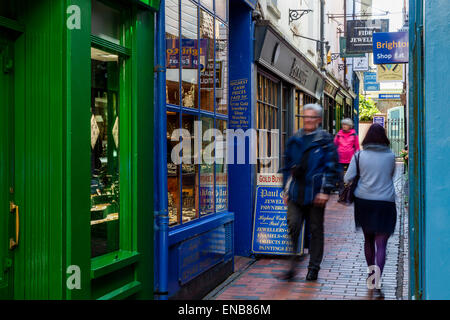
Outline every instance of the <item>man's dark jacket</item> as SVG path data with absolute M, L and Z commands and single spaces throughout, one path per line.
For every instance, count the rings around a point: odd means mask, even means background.
M 282 169 L 283 175 L 283 189 L 285 189 L 288 179 L 292 174 L 292 180 L 289 186 L 288 195 L 289 200 L 294 201 L 301 205 L 306 205 L 311 204 L 318 193 L 330 194 L 333 189 L 335 189 L 341 178 L 340 169 L 338 165 L 338 157 L 333 138 L 329 133 L 321 129 L 317 129 L 313 134 L 312 142 L 307 146 L 304 140 L 305 132 L 301 129 L 289 139 L 286 146 L 285 155 L 285 164 Z

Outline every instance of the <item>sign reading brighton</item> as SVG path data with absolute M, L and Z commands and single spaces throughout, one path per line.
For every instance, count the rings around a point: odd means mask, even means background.
M 389 32 L 389 19 L 375 19 L 373 20 L 351 20 L 347 21 L 347 29 L 346 52 L 349 53 L 367 53 L 373 51 L 373 34 L 377 32 Z
M 373 34 L 373 50 L 374 64 L 391 64 L 408 63 L 409 57 L 409 37 L 408 32 L 382 32 Z

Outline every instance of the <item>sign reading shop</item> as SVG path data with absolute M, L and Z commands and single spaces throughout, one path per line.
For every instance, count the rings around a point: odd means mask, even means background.
M 373 20 L 351 20 L 347 21 L 347 29 L 346 52 L 349 53 L 367 53 L 373 51 L 373 34 L 377 32 L 389 32 L 389 19 L 375 19 Z

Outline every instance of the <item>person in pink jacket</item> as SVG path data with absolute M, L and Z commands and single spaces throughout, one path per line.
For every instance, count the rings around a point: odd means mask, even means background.
M 334 142 L 337 147 L 337 150 L 339 158 L 339 162 L 342 168 L 343 174 L 347 170 L 353 156 L 356 151 L 360 150 L 359 144 L 359 140 L 355 130 L 353 128 L 353 122 L 350 118 L 346 118 L 341 121 L 342 128 L 335 137 Z

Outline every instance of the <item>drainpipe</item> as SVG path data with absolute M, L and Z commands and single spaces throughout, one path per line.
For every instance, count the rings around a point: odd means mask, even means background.
M 158 237 L 156 242 L 159 247 L 157 251 L 157 262 L 158 278 L 156 282 L 158 286 L 155 289 L 155 300 L 168 300 L 168 229 L 169 219 L 168 215 L 167 184 L 166 170 L 167 166 L 166 125 L 165 100 L 166 94 L 165 90 L 166 86 L 165 59 L 166 46 L 165 41 L 165 0 L 161 0 L 160 9 L 157 13 L 156 34 L 156 47 L 155 54 L 156 58 L 155 75 L 156 73 L 155 90 L 156 94 L 155 101 L 155 135 L 156 139 L 155 144 L 155 167 L 154 171 L 156 184 L 156 194 L 157 198 L 155 202 L 155 233 Z
M 324 23 L 325 15 L 324 10 L 325 0 L 320 0 L 320 49 L 320 70 L 323 71 L 326 65 L 324 57 L 324 48 L 325 36 Z

